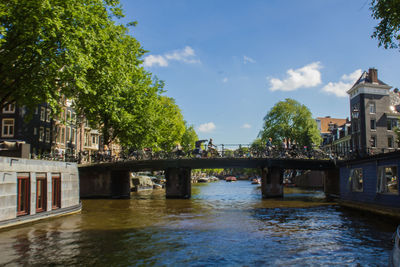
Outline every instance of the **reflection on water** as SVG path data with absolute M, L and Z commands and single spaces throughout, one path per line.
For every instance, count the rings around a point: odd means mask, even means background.
M 83 200 L 83 213 L 57 218 L 6 230 L 0 231 L 0 265 L 59 265 L 134 266 L 138 265 L 195 266 L 294 266 L 379 266 L 386 265 L 391 244 L 390 239 L 396 223 L 341 208 L 336 205 L 325 202 L 323 193 L 285 188 L 285 199 L 261 200 L 260 188 L 244 180 L 234 183 L 221 182 L 193 185 L 191 200 L 165 199 L 165 193 L 161 191 L 133 193 L 131 200 Z

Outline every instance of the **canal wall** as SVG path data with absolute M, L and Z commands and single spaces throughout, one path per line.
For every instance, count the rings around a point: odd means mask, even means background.
M 68 163 L 51 161 L 33 160 L 18 158 L 0 157 L 0 228 L 12 225 L 31 221 L 80 210 L 79 185 L 79 178 L 77 165 L 73 163 Z

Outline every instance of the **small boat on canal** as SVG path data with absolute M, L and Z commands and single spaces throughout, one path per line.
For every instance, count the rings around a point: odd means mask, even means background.
M 229 176 L 225 178 L 225 181 L 228 182 L 233 182 L 237 181 L 237 178 L 234 176 Z
M 253 178 L 251 182 L 251 184 L 261 184 L 260 180 L 257 178 Z
M 390 252 L 389 265 L 389 266 L 393 267 L 397 267 L 400 266 L 400 226 L 398 226 L 394 235 L 393 239 L 394 243 L 392 251 Z
M 198 179 L 198 183 L 208 183 L 209 182 L 209 178 L 207 177 L 202 177 Z

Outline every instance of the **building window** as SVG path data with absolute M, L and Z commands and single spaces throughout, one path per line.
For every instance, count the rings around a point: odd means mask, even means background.
M 50 122 L 51 114 L 51 110 L 50 109 L 46 109 L 46 122 Z
M 41 107 L 40 119 L 41 121 L 45 121 L 46 115 L 46 109 L 43 107 Z
M 56 132 L 56 143 L 58 143 L 58 145 L 61 141 L 61 128 L 58 126 L 57 125 Z
M 371 119 L 370 122 L 370 129 L 372 130 L 376 130 L 376 120 L 375 119 Z
M 41 212 L 46 211 L 47 203 L 47 183 L 46 174 L 44 173 L 36 174 L 36 212 Z
M 46 128 L 46 143 L 50 143 L 50 128 Z
M 393 138 L 394 137 L 390 136 L 388 138 L 388 148 L 393 148 L 394 146 L 393 142 Z
M 39 132 L 39 141 L 43 142 L 44 141 L 44 137 L 45 133 L 44 132 L 44 128 L 42 127 L 40 127 Z
M 84 146 L 89 146 L 90 138 L 90 134 L 89 133 L 85 133 L 84 138 Z
M 63 109 L 61 113 L 61 121 L 65 121 L 65 110 Z
M 69 127 L 66 128 L 67 134 L 67 142 L 69 142 L 71 137 L 70 133 L 71 135 L 71 128 Z
M 2 137 L 14 137 L 14 119 L 3 119 L 2 122 Z
M 67 112 L 67 121 L 71 121 L 72 117 L 71 115 L 71 111 L 69 109 Z
M 92 135 L 92 145 L 97 145 L 98 143 L 98 136 L 96 135 Z
M 15 104 L 8 104 L 2 109 L 4 110 L 2 110 L 4 114 L 11 114 L 15 113 Z
M 37 130 L 36 126 L 33 130 L 33 134 L 36 135 L 37 135 Z
M 60 141 L 63 145 L 65 142 L 65 128 L 61 128 L 61 141 Z
M 362 168 L 359 168 L 355 169 L 351 169 L 350 174 L 351 191 L 356 192 L 363 192 L 363 175 Z
M 52 209 L 56 209 L 61 208 L 61 178 L 60 174 L 52 174 Z
M 398 195 L 398 177 L 397 166 L 383 166 L 378 168 L 377 192 L 377 193 L 384 194 L 393 194 Z
M 76 130 L 73 128 L 71 128 L 71 143 L 75 144 L 75 138 Z
M 387 121 L 387 130 L 394 130 L 395 126 L 396 128 L 398 124 L 397 122 L 397 119 L 392 119 L 388 118 Z
M 17 176 L 17 216 L 20 216 L 29 214 L 30 210 L 30 177 L 29 173 L 18 173 Z
M 369 105 L 369 113 L 371 114 L 375 114 L 376 112 L 376 106 L 375 102 L 370 102 Z
M 372 147 L 376 147 L 377 145 L 377 137 L 375 136 L 371 136 L 370 142 L 371 146 Z

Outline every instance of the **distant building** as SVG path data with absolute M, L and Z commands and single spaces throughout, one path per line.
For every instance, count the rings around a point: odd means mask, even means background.
M 327 117 L 318 117 L 316 118 L 317 126 L 320 132 L 320 134 L 323 140 L 321 145 L 324 147 L 332 143 L 333 139 L 333 136 L 332 131 L 339 126 L 345 124 L 347 120 L 348 119 L 332 118 L 329 116 L 325 116 Z
M 337 156 L 342 157 L 346 156 L 350 151 L 351 153 L 351 123 L 352 122 L 348 121 L 344 124 L 334 128 L 332 131 L 332 135 L 333 137 L 331 145 L 331 149 Z
M 29 113 L 26 107 L 18 107 L 14 104 L 10 104 L 3 108 L 0 113 L 0 126 L 1 128 L 0 141 L 23 142 L 30 144 L 32 157 L 48 155 L 62 159 L 70 156 L 75 157 L 79 155 L 86 161 L 90 161 L 90 155 L 99 150 L 100 146 L 100 135 L 98 131 L 89 127 L 87 120 L 82 117 L 78 117 L 72 106 L 71 101 L 65 100 L 60 116 L 52 116 L 50 107 L 46 104 L 41 104 L 37 106 L 33 113 Z
M 379 153 L 391 151 L 398 148 L 397 139 L 394 129 L 398 124 L 398 120 L 400 116 L 392 102 L 390 97 L 391 93 L 390 91 L 391 87 L 378 79 L 378 74 L 377 70 L 372 68 L 368 72 L 364 72 L 353 86 L 347 92 L 350 97 L 350 107 L 352 135 L 352 148 L 353 152 L 357 152 L 361 155 Z

